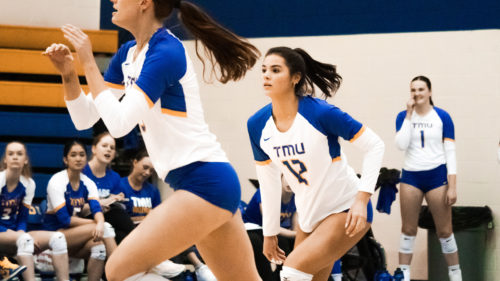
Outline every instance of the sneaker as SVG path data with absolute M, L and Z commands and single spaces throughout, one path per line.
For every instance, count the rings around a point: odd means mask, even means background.
M 177 264 L 169 260 L 166 260 L 158 265 L 152 269 L 152 272 L 160 275 L 166 278 L 171 278 L 175 277 L 179 275 L 186 270 L 186 266 L 182 264 Z
M 0 273 L 1 281 L 8 281 L 12 280 L 20 275 L 20 274 L 26 270 L 26 266 L 20 266 L 16 264 L 11 263 L 7 257 L 3 257 L 3 258 L 0 262 Z
M 199 267 L 195 269 L 196 276 L 198 281 L 217 281 L 217 279 L 216 278 L 207 265 L 204 264 Z

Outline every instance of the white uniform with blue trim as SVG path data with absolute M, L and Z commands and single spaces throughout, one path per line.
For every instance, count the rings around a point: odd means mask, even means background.
M 409 121 L 406 117 L 406 111 L 403 111 L 398 114 L 396 121 L 396 143 L 398 148 L 405 151 L 405 160 L 403 169 L 407 171 L 424 171 L 431 170 L 443 164 L 447 165 L 448 174 L 456 174 L 456 165 L 454 125 L 450 116 L 446 111 L 437 107 L 433 107 L 425 116 L 420 116 L 414 111 Z
M 101 118 L 113 137 L 121 137 L 131 131 L 135 126 L 139 125 L 145 144 L 155 169 L 161 179 L 165 179 L 169 171 L 197 161 L 212 162 L 229 162 L 217 139 L 209 130 L 204 120 L 204 115 L 199 94 L 199 87 L 192 63 L 180 40 L 166 29 L 162 28 L 156 32 L 134 60 L 133 56 L 136 49 L 136 41 L 131 41 L 123 45 L 114 56 L 104 77 L 109 86 L 116 90 L 115 95 L 110 91 L 104 91 L 95 99 L 82 93 L 79 98 L 65 102 L 77 129 L 88 129 Z M 126 92 L 120 103 L 116 97 L 121 97 Z
M 292 125 L 287 132 L 280 132 L 275 125 L 272 115 L 272 105 L 270 104 L 261 109 L 248 120 L 248 129 L 255 159 L 257 163 L 257 173 L 262 193 L 263 229 L 265 237 L 279 234 L 281 189 L 280 175 L 283 174 L 295 194 L 299 225 L 304 232 L 312 232 L 318 223 L 330 214 L 338 213 L 350 208 L 358 191 L 373 193 L 383 157 L 384 145 L 378 136 L 335 106 L 329 104 L 325 101 L 308 96 L 300 99 L 298 112 Z M 362 178 L 358 179 L 353 169 L 349 166 L 340 148 L 339 137 L 349 140 L 365 153 Z

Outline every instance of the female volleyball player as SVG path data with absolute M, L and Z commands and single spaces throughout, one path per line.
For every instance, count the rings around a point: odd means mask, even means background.
M 369 199 L 374 190 L 382 160 L 385 145 L 374 132 L 334 106 L 321 99 L 313 98 L 314 86 L 318 87 L 327 98 L 338 89 L 342 78 L 337 74 L 335 66 L 315 61 L 304 50 L 285 47 L 271 48 L 267 53 L 262 66 L 263 83 L 265 94 L 271 98 L 271 103 L 260 110 L 248 120 L 248 129 L 255 159 L 262 197 L 264 244 L 264 253 L 269 260 L 278 263 L 285 262 L 281 274 L 281 280 L 327 280 L 335 261 L 339 259 L 366 233 L 372 220 L 372 210 Z M 294 250 L 286 257 L 276 243 L 280 225 L 280 176 L 282 172 L 295 195 L 299 226 L 297 232 Z M 340 149 L 339 136 L 349 141 L 365 153 L 361 181 L 348 164 Z
M 101 117 L 113 137 L 121 137 L 139 125 L 151 160 L 158 175 L 176 189 L 173 195 L 151 212 L 133 232 L 125 238 L 108 261 L 106 271 L 109 280 L 136 280 L 142 278 L 162 278 L 145 273 L 156 265 L 195 244 L 218 280 L 259 280 L 252 257 L 252 250 L 237 208 L 240 200 L 240 187 L 237 176 L 214 135 L 210 133 L 204 120 L 198 85 L 192 63 L 182 43 L 168 30 L 162 27 L 162 21 L 177 9 L 181 20 L 193 35 L 202 42 L 214 69 L 220 69 L 220 82 L 241 79 L 258 58 L 258 49 L 219 25 L 198 7 L 188 1 L 170 0 L 112 0 L 115 10 L 112 20 L 115 24 L 128 30 L 134 35 L 135 40 L 124 44 L 113 58 L 103 79 L 96 65 L 88 37 L 79 29 L 70 25 L 63 26 L 64 35 L 74 46 L 85 71 L 91 94 L 87 97 L 82 93 L 69 51 L 65 45 L 54 44 L 45 51 L 62 75 L 68 109 L 77 128 L 89 128 Z M 121 88 L 126 94 L 120 102 L 111 93 L 113 88 Z
M 0 245 L 5 253 L 10 254 L 17 253 L 17 258 L 20 264 L 26 266 L 26 270 L 23 273 L 23 279 L 30 281 L 35 281 L 35 269 L 33 257 L 34 252 L 38 253 L 47 249 L 52 249 L 52 259 L 56 275 L 58 281 L 62 281 L 69 280 L 67 245 L 65 237 L 62 232 L 52 231 L 33 231 L 27 232 L 27 225 L 29 210 L 35 191 L 35 183 L 31 177 L 31 171 L 29 158 L 27 154 L 26 148 L 23 143 L 14 141 L 7 144 L 0 165 L 0 211 L 1 216 L 0 221 Z
M 112 249 L 117 248 L 114 239 L 114 231 L 110 224 L 104 222 L 104 218 L 98 201 L 99 197 L 95 183 L 82 173 L 87 161 L 85 147 L 80 141 L 70 141 L 64 147 L 63 159 L 67 168 L 53 175 L 47 185 L 47 212 L 44 219 L 44 227 L 49 230 L 62 232 L 66 237 L 69 256 L 79 258 L 84 258 L 88 260 L 87 267 L 88 279 L 93 281 L 101 279 L 107 254 L 111 254 Z M 81 218 L 79 214 L 86 203 L 89 204 L 94 219 Z
M 458 251 L 452 228 L 451 207 L 456 201 L 456 164 L 454 126 L 450 115 L 445 111 L 433 105 L 431 83 L 426 76 L 417 76 L 411 81 L 410 88 L 411 97 L 407 103 L 407 108 L 398 114 L 396 121 L 396 144 L 399 149 L 405 151 L 405 159 L 400 182 L 400 195 L 402 223 L 402 234 L 400 239 L 399 262 L 405 276 L 405 281 L 410 281 L 410 266 L 417 229 L 420 208 L 424 197 L 432 214 L 441 245 L 449 270 L 450 281 L 462 281 L 458 257 Z

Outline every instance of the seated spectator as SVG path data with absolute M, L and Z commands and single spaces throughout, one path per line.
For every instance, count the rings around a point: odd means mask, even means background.
M 67 247 L 65 237 L 61 232 L 51 231 L 33 231 L 27 232 L 27 222 L 29 213 L 29 209 L 33 199 L 35 190 L 35 183 L 31 177 L 31 172 L 30 163 L 25 145 L 19 142 L 9 142 L 6 147 L 0 165 L 0 246 L 3 253 L 16 255 L 18 262 L 23 266 L 9 265 L 5 256 L 2 262 L 2 267 L 6 268 L 6 276 L 2 278 L 9 280 L 13 278 L 23 271 L 23 279 L 27 281 L 35 281 L 33 254 L 50 248 L 52 251 L 52 257 L 57 278 L 59 281 L 69 280 Z
M 122 241 L 124 237 L 134 229 L 134 224 L 122 204 L 116 203 L 123 201 L 125 197 L 120 188 L 120 177 L 116 172 L 111 169 L 110 165 L 116 154 L 116 145 L 115 140 L 107 131 L 98 135 L 93 139 L 92 148 L 92 157 L 82 172 L 93 181 L 94 181 L 98 189 L 99 195 L 99 201 L 104 215 L 105 221 L 110 223 L 115 230 L 115 239 L 118 244 Z M 87 203 L 84 208 L 84 214 L 90 214 L 90 209 Z
M 105 223 L 101 208 L 98 201 L 99 196 L 95 183 L 82 173 L 87 161 L 85 147 L 81 142 L 74 140 L 65 145 L 64 149 L 63 160 L 67 168 L 53 175 L 47 186 L 47 211 L 45 217 L 45 228 L 53 231 L 57 230 L 63 233 L 66 237 L 69 256 L 87 259 L 88 281 L 99 281 L 103 273 L 106 254 L 110 255 L 116 246 L 113 228 L 109 223 Z M 85 203 L 89 204 L 94 219 L 78 217 Z
M 125 203 L 127 211 L 134 222 L 138 224 L 143 220 L 150 211 L 161 203 L 161 198 L 158 189 L 147 181 L 154 172 L 152 163 L 146 151 L 142 149 L 134 158 L 132 162 L 132 170 L 128 177 L 121 178 L 121 190 L 124 194 L 126 199 Z M 202 262 L 195 253 L 195 248 L 191 247 L 174 259 L 184 263 L 187 261 L 191 263 L 195 266 L 196 275 L 198 281 L 216 281 L 215 277 L 208 267 Z M 168 259 L 153 269 L 155 272 L 167 278 L 173 277 L 185 270 L 185 266 L 173 263 Z

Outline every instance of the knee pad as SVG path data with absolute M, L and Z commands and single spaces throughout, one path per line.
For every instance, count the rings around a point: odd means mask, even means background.
M 453 234 L 451 234 L 451 236 L 447 238 L 439 238 L 441 244 L 442 252 L 445 254 L 449 254 L 457 252 L 458 248 L 457 247 L 456 241 Z
M 111 224 L 110 224 L 107 222 L 105 222 L 104 225 L 104 229 L 103 238 L 110 238 L 115 237 L 115 231 Z
M 314 275 L 303 272 L 302 272 L 293 268 L 285 266 L 284 265 L 280 274 L 281 281 L 311 281 Z
M 98 260 L 105 260 L 106 258 L 106 249 L 104 245 L 103 244 L 99 244 L 92 247 L 91 246 L 90 252 L 91 250 L 90 258 L 92 258 Z
M 49 245 L 52 251 L 53 255 L 57 255 L 66 254 L 67 252 L 67 243 L 64 234 L 60 232 L 54 232 L 51 237 L 49 241 Z
M 413 252 L 414 244 L 416 236 L 408 236 L 404 234 L 401 234 L 400 243 L 400 247 L 399 252 L 405 254 L 412 254 Z
M 34 240 L 29 234 L 25 233 L 21 234 L 16 241 L 17 251 L 17 255 L 20 256 L 24 256 L 33 255 L 34 249 Z

